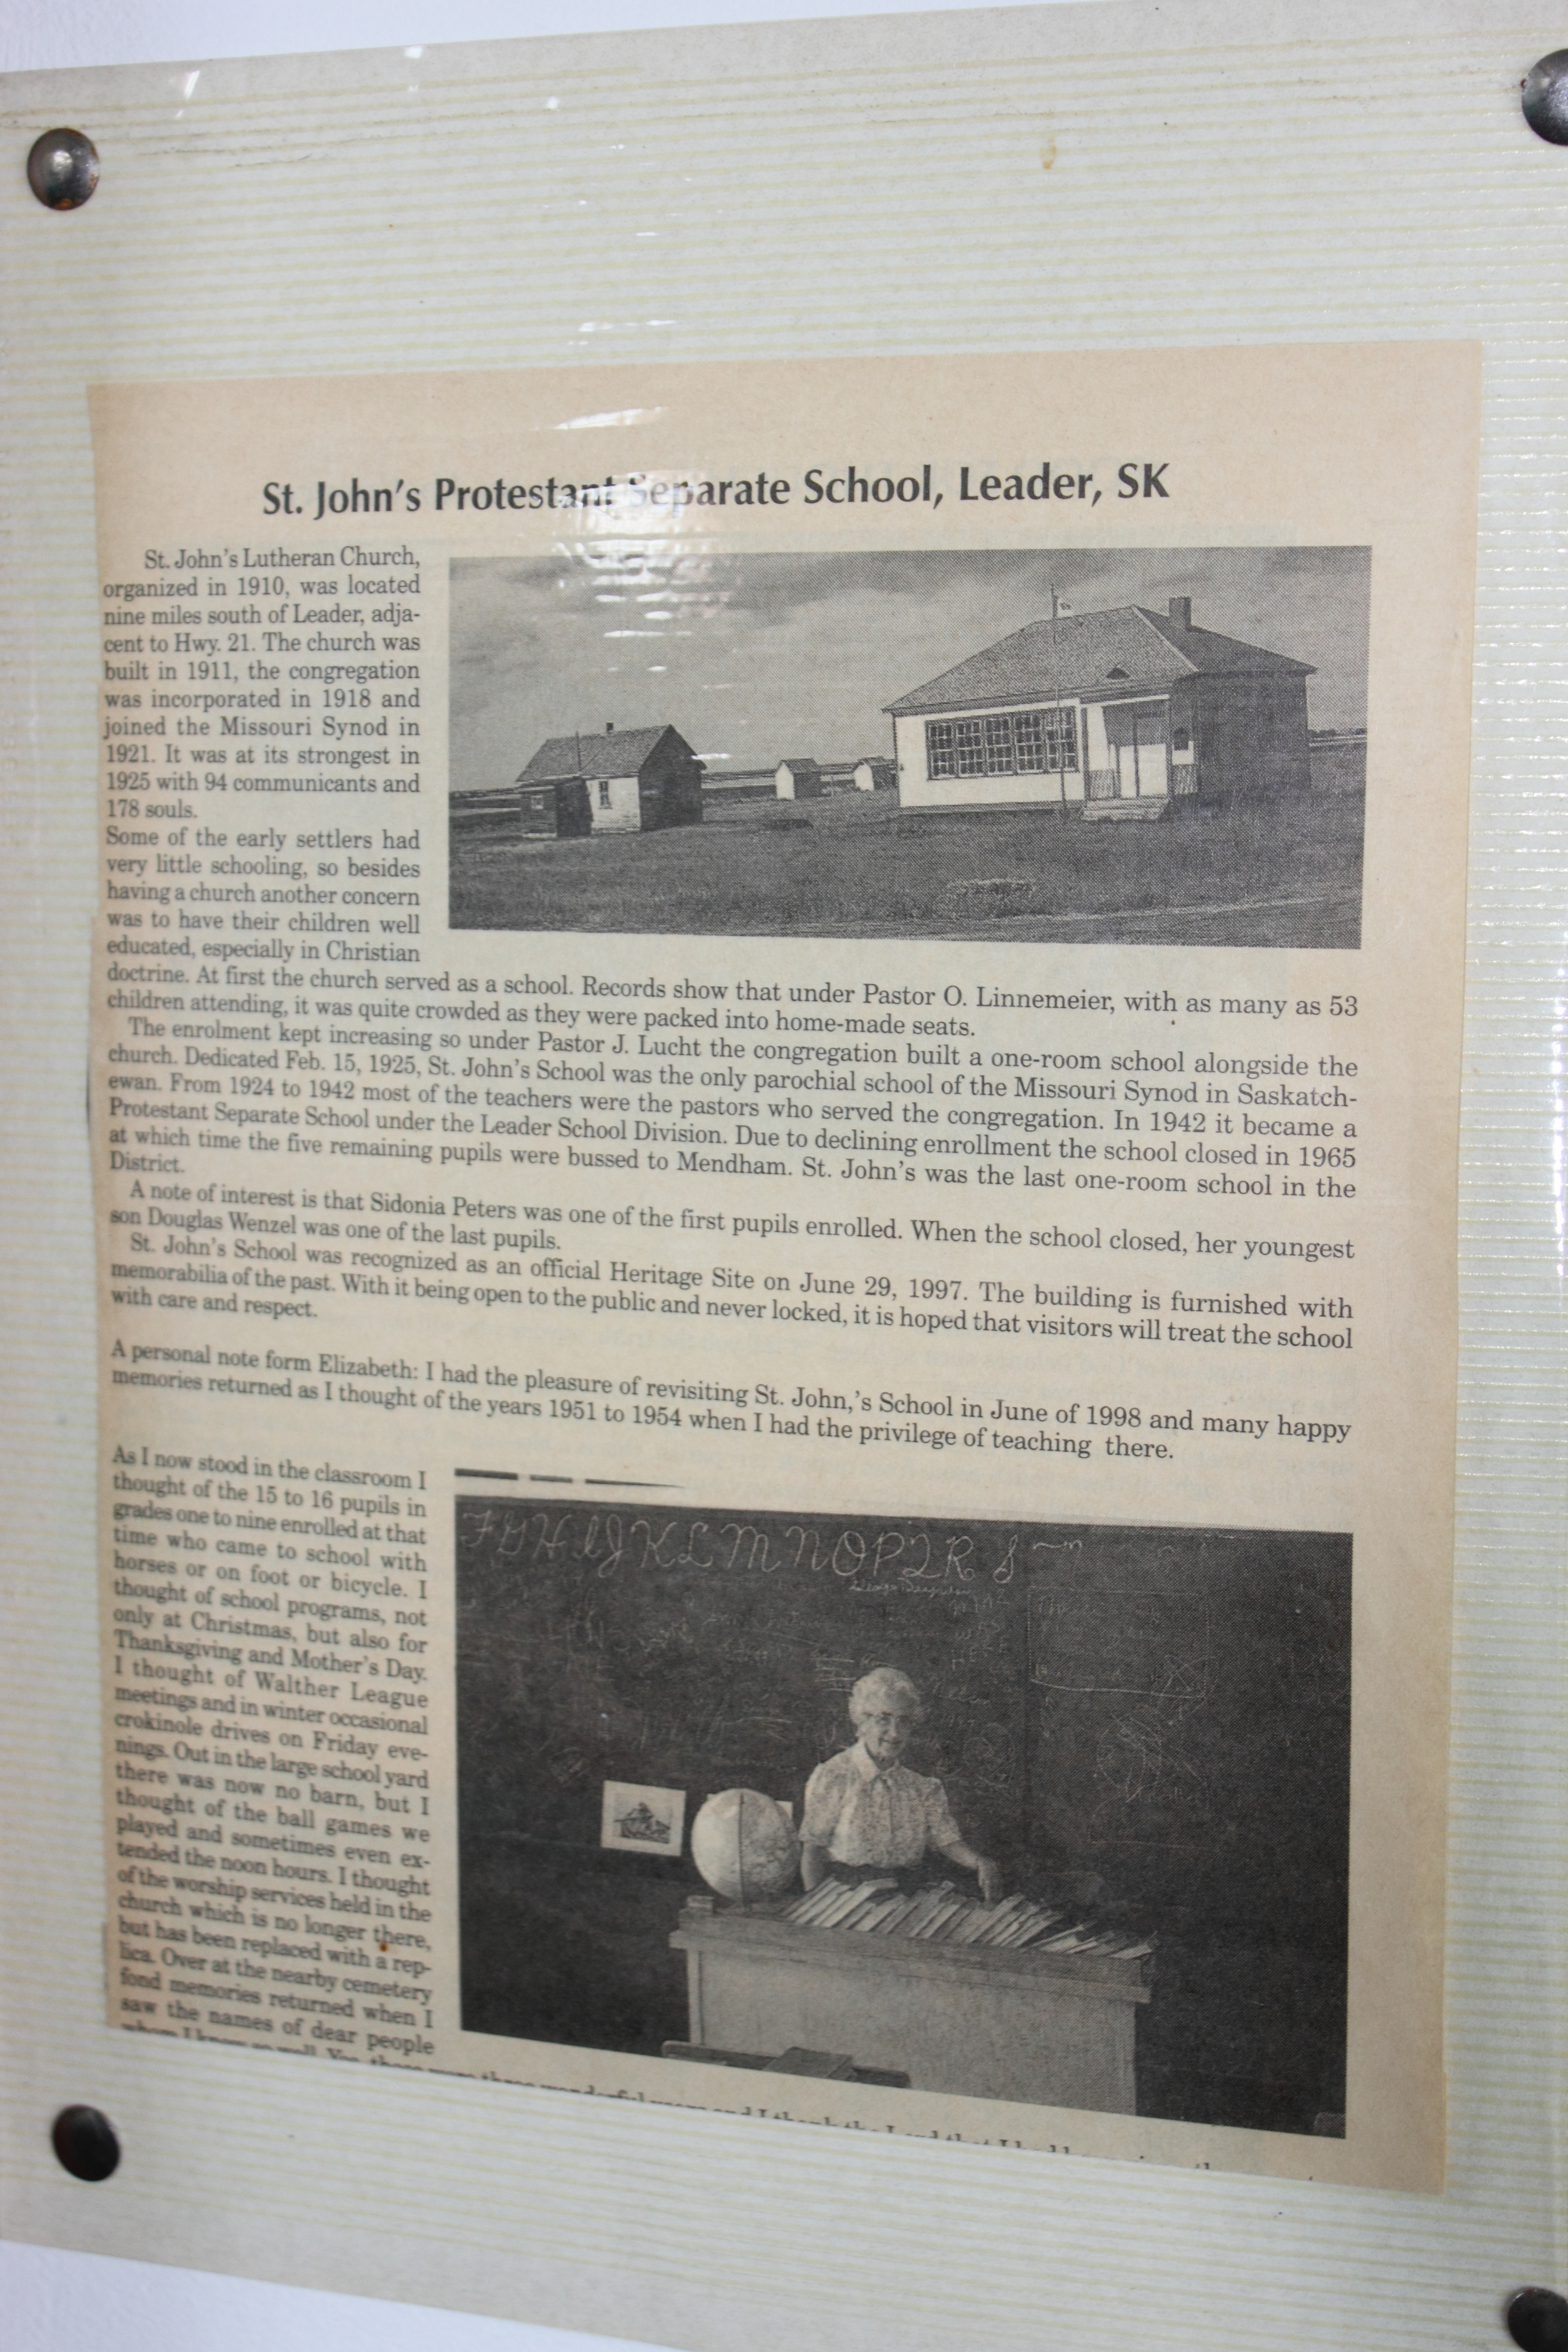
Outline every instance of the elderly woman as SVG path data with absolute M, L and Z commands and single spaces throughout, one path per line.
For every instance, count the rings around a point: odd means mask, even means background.
M 951 1814 L 942 1782 L 911 1771 L 900 1761 L 923 1709 L 916 1685 L 900 1670 L 883 1666 L 864 1675 L 851 1691 L 847 1713 L 858 1737 L 854 1744 L 816 1767 L 806 1784 L 802 1829 L 802 1878 L 808 1891 L 830 1874 L 852 1878 L 910 1877 L 929 1849 L 978 1875 L 982 1901 L 994 1904 L 1002 1893 L 998 1865 L 970 1848 Z

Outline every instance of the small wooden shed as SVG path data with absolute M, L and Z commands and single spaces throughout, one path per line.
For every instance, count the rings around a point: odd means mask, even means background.
M 857 791 L 868 793 L 895 789 L 897 782 L 896 762 L 885 758 L 867 757 L 855 763 L 852 772 L 853 786 Z
M 775 773 L 775 793 L 780 801 L 820 798 L 824 790 L 822 769 L 817 761 L 808 757 L 781 760 Z
M 668 724 L 618 731 L 611 725 L 599 733 L 557 736 L 542 744 L 518 779 L 521 832 L 526 835 L 563 837 L 655 830 L 702 822 L 703 765 L 676 730 Z

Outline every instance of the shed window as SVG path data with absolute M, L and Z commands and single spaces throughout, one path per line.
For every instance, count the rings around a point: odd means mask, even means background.
M 609 811 L 612 805 L 610 782 L 602 780 L 598 785 L 598 805 L 601 810 Z
M 1077 771 L 1079 763 L 1076 712 L 1071 707 L 989 715 L 983 719 L 937 720 L 927 723 L 927 771 L 931 778 Z

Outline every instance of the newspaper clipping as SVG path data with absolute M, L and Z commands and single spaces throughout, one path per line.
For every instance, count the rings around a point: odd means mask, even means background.
M 1455 1192 L 1478 388 L 1470 348 L 1428 344 L 578 371 L 111 388 L 94 396 L 101 572 L 102 858 L 91 1105 L 100 1213 L 105 1794 L 110 2017 L 129 2030 L 836 2126 L 1431 2190 L 1442 2185 L 1442 1891 L 1454 1399 Z

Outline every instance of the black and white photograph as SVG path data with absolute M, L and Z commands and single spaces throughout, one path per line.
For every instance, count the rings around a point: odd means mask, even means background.
M 456 1524 L 462 2024 L 469 2032 L 698 2064 L 1322 2137 L 1344 2135 L 1352 1543 L 1343 1533 L 1206 1529 L 491 1501 L 460 1496 Z M 689 1837 L 655 1833 L 684 1804 Z
M 607 1849 L 651 1852 L 678 1856 L 681 1851 L 684 1822 L 684 1791 L 608 1780 L 604 1785 L 601 1823 L 601 1844 Z
M 453 929 L 1346 949 L 1361 945 L 1371 550 L 1337 546 L 747 554 L 621 540 L 529 558 L 458 559 L 450 563 L 450 920 Z

